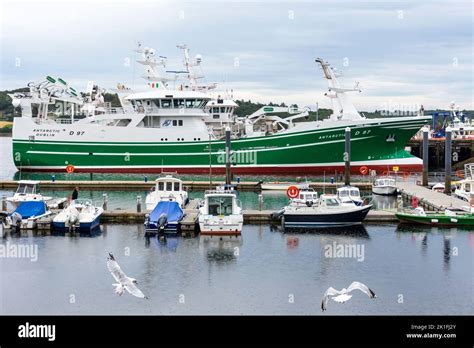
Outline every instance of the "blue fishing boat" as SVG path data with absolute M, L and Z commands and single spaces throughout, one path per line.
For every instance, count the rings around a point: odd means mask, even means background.
M 24 201 L 19 204 L 17 208 L 13 212 L 8 214 L 4 219 L 2 223 L 4 229 L 11 229 L 15 228 L 24 229 L 32 229 L 36 228 L 38 220 L 51 214 L 52 212 L 48 210 L 46 203 L 43 201 Z
M 184 214 L 182 209 L 179 204 L 179 203 L 173 200 L 161 200 L 149 215 L 147 215 L 145 222 L 145 229 L 147 233 L 178 233 L 179 223 L 182 218 Z

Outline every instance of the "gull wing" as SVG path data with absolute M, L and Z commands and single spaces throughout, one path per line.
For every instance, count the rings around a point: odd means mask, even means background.
M 145 298 L 145 296 L 140 289 L 138 289 L 136 285 L 132 282 L 129 279 L 124 285 L 125 289 L 131 294 L 139 298 Z
M 116 281 L 120 283 L 124 283 L 127 278 L 125 274 L 121 269 L 119 265 L 115 260 L 110 260 L 110 258 L 107 262 L 107 267 L 110 272 Z
M 355 281 L 351 283 L 347 290 L 347 292 L 350 292 L 357 289 L 365 293 L 370 297 L 368 298 L 375 298 L 376 296 L 374 292 L 374 291 L 369 288 L 364 284 L 356 281 Z
M 341 292 L 331 287 L 329 287 L 324 294 L 324 295 L 322 299 L 321 306 L 322 311 L 325 311 L 327 307 L 328 299 L 329 301 L 329 296 L 339 295 Z

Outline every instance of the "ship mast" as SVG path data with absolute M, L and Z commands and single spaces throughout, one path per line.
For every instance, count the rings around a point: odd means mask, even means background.
M 146 75 L 141 77 L 147 80 L 152 88 L 161 89 L 167 89 L 167 84 L 169 81 L 173 81 L 177 79 L 177 76 L 171 77 L 166 77 L 163 73 L 159 72 L 158 67 L 166 67 L 167 57 L 163 56 L 158 56 L 159 59 L 157 61 L 155 49 L 147 47 L 142 47 L 142 45 L 139 41 L 137 49 L 134 51 L 142 54 L 142 59 L 136 61 L 145 66 Z
M 354 88 L 343 88 L 341 87 L 334 70 L 329 63 L 320 58 L 315 59 L 315 61 L 320 64 L 323 71 L 324 76 L 327 80 L 329 85 L 328 90 L 329 92 L 324 94 L 331 100 L 333 112 L 331 116 L 331 120 L 355 120 L 363 118 L 356 109 L 346 94 L 348 92 L 356 91 L 361 92 L 357 82 Z

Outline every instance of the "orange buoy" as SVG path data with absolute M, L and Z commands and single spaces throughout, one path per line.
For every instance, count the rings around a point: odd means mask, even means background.
M 298 197 L 300 192 L 299 188 L 297 186 L 291 185 L 293 186 L 288 187 L 287 192 L 287 196 L 292 199 Z
M 75 171 L 75 167 L 72 165 L 70 164 L 66 166 L 66 172 L 70 174 L 74 172 Z
M 362 175 L 366 175 L 368 172 L 368 167 L 366 166 L 361 166 L 359 170 Z

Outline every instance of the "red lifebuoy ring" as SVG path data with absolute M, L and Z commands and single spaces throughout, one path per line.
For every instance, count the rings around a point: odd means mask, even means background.
M 418 206 L 418 198 L 415 196 L 413 196 L 411 202 L 413 208 L 417 208 Z
M 360 170 L 359 168 L 361 174 L 364 175 L 366 175 L 368 172 L 368 167 L 366 166 L 362 166 L 361 168 L 360 166 Z
M 66 166 L 66 172 L 70 174 L 74 172 L 75 171 L 75 167 L 72 165 L 70 164 Z
M 298 197 L 300 192 L 299 188 L 297 186 L 291 185 L 293 186 L 288 187 L 287 192 L 287 196 L 292 199 Z

